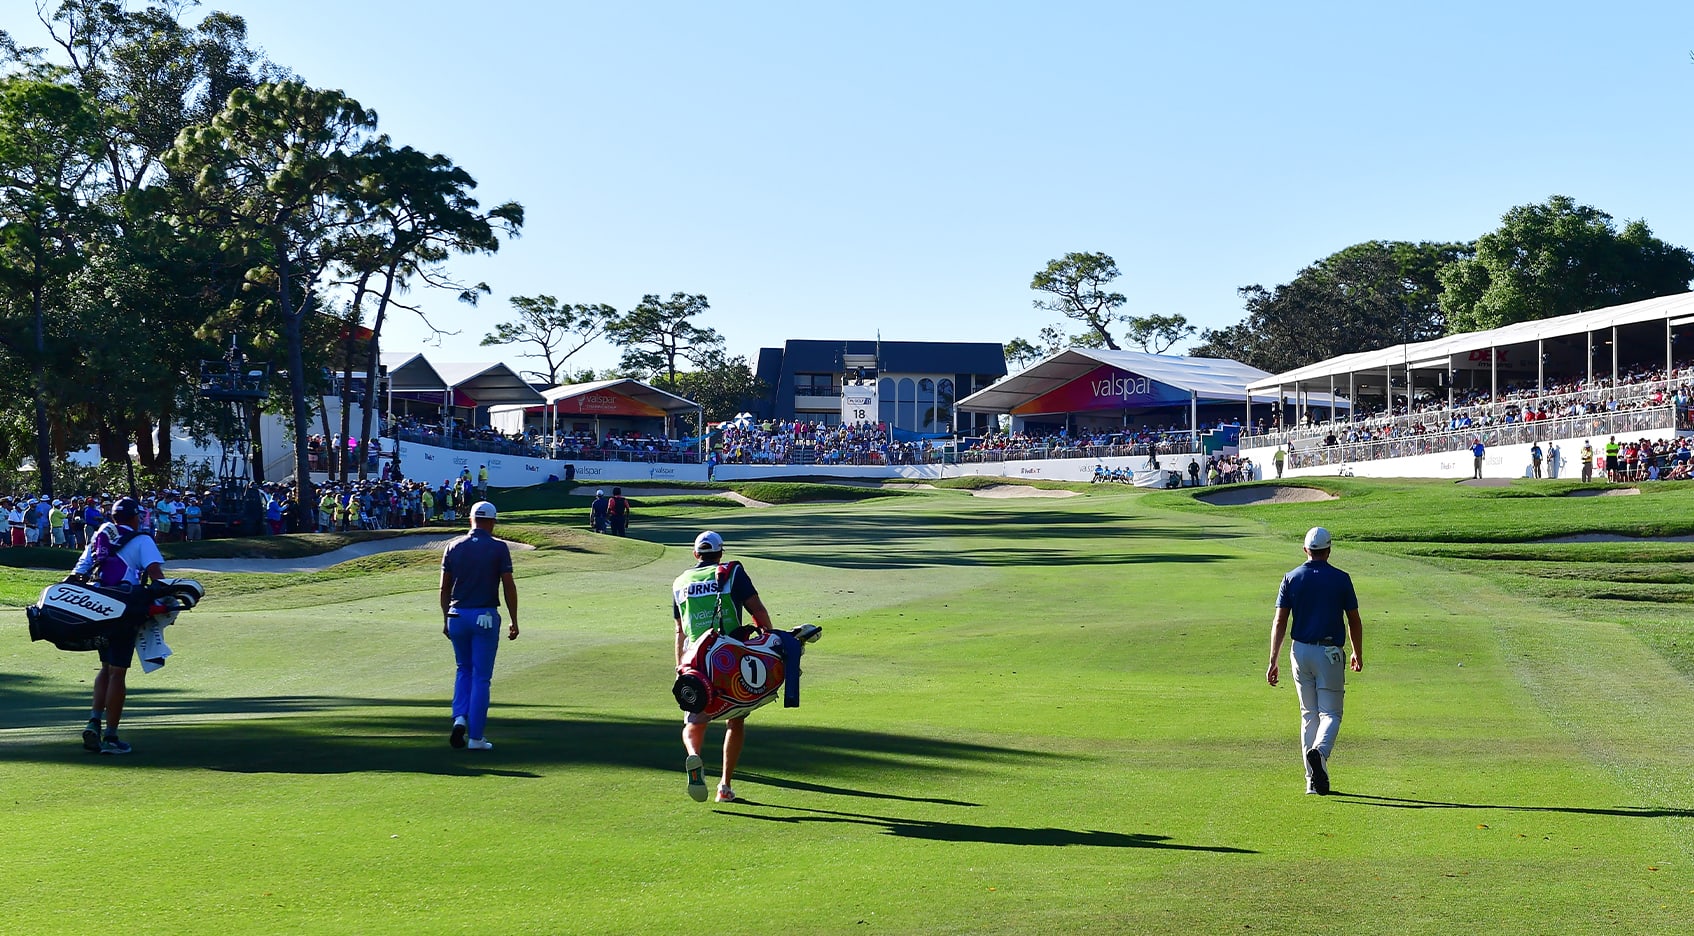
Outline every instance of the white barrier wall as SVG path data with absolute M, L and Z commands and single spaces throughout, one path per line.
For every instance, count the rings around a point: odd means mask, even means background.
M 444 480 L 458 478 L 462 470 L 468 467 L 474 479 L 478 476 L 479 466 L 487 465 L 491 485 L 502 487 L 526 486 L 547 481 L 551 476 L 564 480 L 566 463 L 547 459 L 462 451 L 402 441 L 398 445 L 401 468 L 406 478 L 438 485 Z
M 901 478 L 923 480 L 969 476 L 980 476 L 1085 482 L 1093 480 L 1096 466 L 1146 472 L 1151 466 L 1147 455 L 1105 458 L 1049 459 L 940 465 L 855 466 L 793 465 L 719 465 L 713 474 L 713 479 L 726 481 L 767 480 L 798 477 L 834 477 L 848 479 L 882 479 Z M 1167 470 L 1186 470 L 1192 454 L 1159 456 L 1160 466 Z
M 502 487 L 526 486 L 547 481 L 551 476 L 564 480 L 566 464 L 574 465 L 577 483 L 654 481 L 707 482 L 706 466 L 698 464 L 556 460 L 454 450 L 404 441 L 398 444 L 402 470 L 407 478 L 437 484 L 447 478 L 456 478 L 467 466 L 476 477 L 479 465 L 488 465 L 491 485 Z M 944 465 L 852 466 L 798 465 L 718 465 L 713 473 L 712 481 L 775 480 L 800 477 L 814 477 L 871 480 L 902 478 L 918 480 L 978 476 L 1086 482 L 1093 479 L 1096 466 L 1142 472 L 1152 468 L 1147 456 L 1102 458 L 1052 459 Z M 1193 454 L 1159 456 L 1161 468 L 1185 472 Z
M 570 463 L 575 465 L 576 481 L 591 483 L 602 481 L 616 482 L 629 481 L 662 481 L 703 482 L 707 481 L 705 465 L 695 464 L 575 461 Z
M 1352 476 L 1387 478 L 1435 478 L 1468 479 L 1474 475 L 1474 457 L 1469 449 L 1458 451 L 1345 463 Z M 1486 447 L 1482 474 L 1484 478 L 1523 478 L 1532 476 L 1531 443 Z M 1543 440 L 1543 476 L 1547 478 L 1580 479 L 1580 456 L 1584 437 Z M 1253 459 L 1258 479 L 1276 478 L 1273 461 L 1274 447 L 1243 450 L 1243 454 Z M 1283 477 L 1310 477 L 1335 476 L 1341 473 L 1341 464 L 1330 464 L 1303 468 L 1286 468 Z M 1606 437 L 1586 437 L 1596 451 L 1596 467 L 1603 465 Z M 1631 438 L 1647 437 L 1656 439 L 1676 435 L 1674 428 L 1632 433 Z

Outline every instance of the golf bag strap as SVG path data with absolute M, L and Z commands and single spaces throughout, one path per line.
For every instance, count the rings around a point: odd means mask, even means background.
M 800 691 L 801 661 L 804 645 L 801 641 L 786 634 L 779 634 L 781 652 L 784 658 L 786 673 L 784 688 L 784 708 L 798 707 L 800 703 Z

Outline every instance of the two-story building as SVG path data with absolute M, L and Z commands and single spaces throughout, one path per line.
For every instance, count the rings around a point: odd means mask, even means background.
M 782 348 L 761 349 L 756 374 L 771 389 L 757 416 L 785 420 L 796 419 L 835 425 L 840 422 L 842 386 L 872 381 L 877 389 L 877 420 L 902 431 L 923 434 L 951 433 L 956 427 L 967 434 L 990 427 L 989 417 L 956 411 L 955 402 L 990 385 L 1007 374 L 1003 345 L 996 342 L 955 342 L 788 340 Z

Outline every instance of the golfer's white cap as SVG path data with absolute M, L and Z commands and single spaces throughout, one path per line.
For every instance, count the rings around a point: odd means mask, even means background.
M 718 553 L 723 551 L 723 541 L 720 535 L 712 531 L 704 531 L 697 536 L 694 542 L 694 552 L 699 553 Z
M 597 489 L 595 493 L 597 497 L 598 496 L 604 496 L 604 489 Z
M 1309 530 L 1304 539 L 1304 548 L 1314 550 L 1327 549 L 1331 547 L 1331 533 L 1324 527 L 1314 527 Z
M 479 501 L 471 508 L 471 517 L 478 519 L 495 519 L 497 515 L 495 505 L 487 501 Z

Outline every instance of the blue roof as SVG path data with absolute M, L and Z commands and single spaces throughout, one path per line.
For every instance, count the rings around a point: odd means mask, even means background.
M 768 368 L 777 373 L 846 373 L 845 357 L 849 355 L 880 355 L 879 372 L 906 373 L 968 374 L 998 377 L 1007 374 L 1003 345 L 997 342 L 931 342 L 856 340 L 852 341 L 797 339 L 787 341 L 783 349 L 767 348 L 760 351 L 758 374 L 764 378 Z M 773 385 L 777 382 L 766 378 Z

